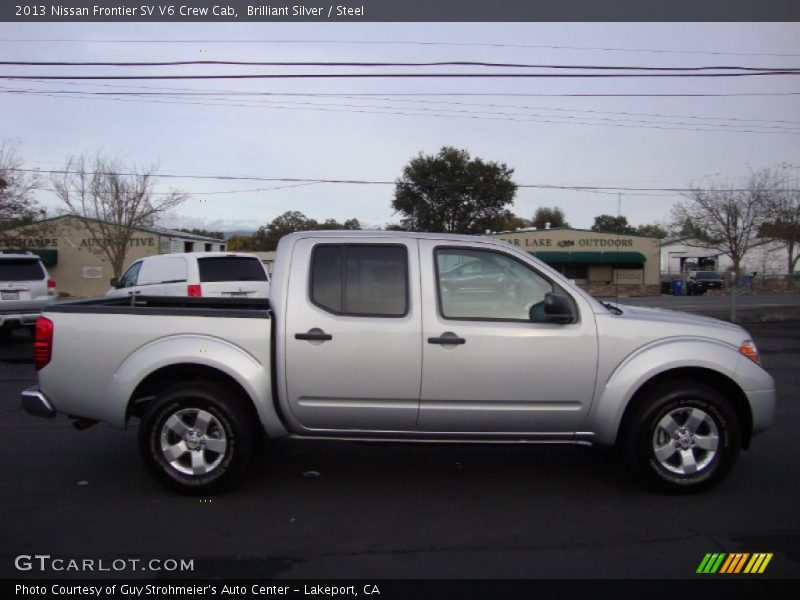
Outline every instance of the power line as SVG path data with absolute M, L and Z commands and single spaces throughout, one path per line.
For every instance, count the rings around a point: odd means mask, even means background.
M 791 76 L 800 75 L 800 71 L 777 71 L 721 73 L 548 73 L 342 73 L 240 74 L 205 75 L 0 75 L 0 79 L 29 80 L 33 79 L 44 80 L 220 80 L 235 79 L 244 80 L 267 79 L 433 79 L 526 79 L 583 78 L 608 79 L 615 78 L 719 78 L 775 76 Z
M 741 52 L 722 51 L 653 49 L 608 47 L 500 43 L 484 42 L 446 42 L 411 40 L 392 41 L 388 40 L 364 40 L 262 39 L 110 39 L 96 39 L 58 38 L 46 39 L 0 38 L 0 43 L 85 43 L 108 44 L 275 44 L 373 45 L 404 45 L 456 47 L 514 48 L 589 51 L 691 55 L 736 56 L 747 57 L 751 56 L 797 58 L 800 54 L 793 53 Z
M 209 102 L 189 102 L 182 100 L 158 100 L 119 98 L 100 98 L 76 96 L 69 96 L 76 99 L 105 99 L 126 102 L 130 101 L 162 104 L 259 108 L 267 108 L 281 110 L 335 112 L 344 112 L 361 114 L 384 115 L 418 116 L 440 118 L 460 118 L 480 120 L 493 120 L 563 125 L 568 124 L 591 126 L 598 126 L 706 132 L 800 135 L 800 130 L 786 128 L 751 125 L 763 129 L 733 129 L 733 125 L 707 123 L 705 129 L 694 124 L 689 127 L 673 126 L 650 121 L 641 121 L 637 124 L 631 121 L 596 118 L 601 123 L 582 121 L 575 117 L 528 118 L 530 115 L 507 116 L 515 113 L 494 113 L 488 112 L 481 113 L 496 116 L 485 116 L 467 111 L 455 111 L 463 114 L 443 114 L 439 112 L 418 113 L 397 111 L 392 107 L 385 107 L 342 105 L 332 105 L 338 108 L 331 108 L 316 104 L 304 107 L 272 105 L 266 107 L 262 105 Z M 11 90 L 6 93 L 60 98 L 64 96 L 37 91 Z M 553 118 L 572 119 L 568 122 L 549 120 Z M 376 108 L 379 110 L 364 110 L 367 108 Z M 762 130 L 769 127 L 768 131 Z
M 310 183 L 349 184 L 358 185 L 395 185 L 397 181 L 356 179 L 340 179 L 280 177 L 260 177 L 250 176 L 183 174 L 174 173 L 152 172 L 152 177 L 183 179 L 208 180 L 243 181 Z M 667 188 L 645 187 L 607 186 L 533 184 L 515 184 L 519 188 L 546 189 L 557 189 L 581 191 L 599 190 L 604 191 L 660 192 L 686 193 L 695 191 L 699 188 Z M 8 171 L 53 174 L 72 174 L 76 171 L 14 168 L 9 168 Z M 84 175 L 104 175 L 137 176 L 142 174 L 132 173 L 85 171 Z M 747 192 L 752 190 L 745 188 L 720 188 L 714 190 L 720 192 Z M 796 192 L 800 190 L 791 189 L 786 191 Z
M 293 96 L 348 97 L 369 97 L 389 95 L 393 97 L 607 97 L 611 98 L 616 97 L 651 97 L 655 98 L 672 97 L 765 97 L 799 96 L 800 92 L 751 92 L 729 93 L 535 93 L 513 92 L 353 92 L 341 94 L 333 94 L 329 92 L 249 92 L 225 90 L 217 93 L 235 95 Z M 97 83 L 62 81 L 61 85 L 125 88 L 184 91 L 188 93 L 193 93 L 198 91 L 187 88 L 180 88 L 158 87 L 135 85 L 118 85 L 106 83 Z M 33 82 L 48 83 L 49 81 L 33 77 L 24 80 Z M 14 80 L 14 76 L 9 76 L 5 79 Z
M 372 99 L 390 102 L 403 102 L 442 105 L 448 106 L 453 105 L 469 107 L 478 107 L 512 109 L 532 111 L 542 110 L 547 111 L 618 115 L 623 116 L 639 116 L 659 118 L 672 118 L 696 120 L 731 121 L 761 128 L 792 131 L 797 128 L 776 127 L 768 125 L 758 125 L 754 123 L 764 123 L 788 125 L 800 125 L 800 121 L 753 119 L 744 119 L 732 117 L 709 117 L 690 115 L 668 115 L 656 113 L 644 113 L 574 109 L 497 104 L 395 99 L 390 97 L 372 97 Z M 0 90 L 6 90 L 10 93 L 45 95 L 117 97 L 132 97 L 180 99 L 188 95 L 184 93 L 164 92 L 105 92 L 62 90 L 18 89 L 0 87 Z M 465 111 L 449 108 L 423 108 L 415 110 L 452 112 L 471 114 L 484 114 L 506 116 L 546 116 L 526 113 L 509 113 L 489 111 Z M 294 101 L 290 103 L 312 107 L 322 107 L 327 106 L 365 108 L 394 109 L 398 107 L 392 106 L 384 106 L 341 104 L 327 104 Z M 189 97 L 201 96 L 206 99 L 228 102 L 228 98 L 219 98 L 216 92 L 188 93 Z M 584 117 L 605 121 L 618 122 L 649 123 L 656 124 L 659 122 L 627 119 L 610 119 L 599 117 Z M 260 105 L 290 104 L 289 101 L 261 100 L 252 100 Z M 726 123 L 701 123 L 697 125 L 723 128 L 732 127 Z M 356 96 L 336 94 L 328 97 L 359 100 Z M 556 115 L 551 118 L 568 119 L 580 119 L 581 117 L 563 116 Z M 684 125 L 693 125 L 685 122 L 661 122 L 661 124 Z M 218 104 L 222 106 L 234 106 L 257 107 L 255 105 Z M 262 93 L 245 93 L 246 96 L 261 96 Z M 214 105 L 217 103 L 201 103 L 205 105 Z M 178 104 L 183 102 L 169 102 L 169 104 Z M 282 95 L 266 93 L 269 96 Z M 240 96 L 234 92 L 233 97 Z
M 312 61 L 241 61 L 219 60 L 186 60 L 184 61 L 148 61 L 126 62 L 109 61 L 105 62 L 91 61 L 0 61 L 1 66 L 57 66 L 152 67 L 175 66 L 213 66 L 217 65 L 234 66 L 313 67 L 350 67 L 354 68 L 395 67 L 439 67 L 443 66 L 542 69 L 563 70 L 601 70 L 670 72 L 675 71 L 700 72 L 705 71 L 733 71 L 756 72 L 760 71 L 799 72 L 800 68 L 786 67 L 704 66 L 678 67 L 670 67 L 619 65 L 579 65 L 557 64 L 513 63 L 476 61 L 376 62 L 361 61 L 357 62 Z

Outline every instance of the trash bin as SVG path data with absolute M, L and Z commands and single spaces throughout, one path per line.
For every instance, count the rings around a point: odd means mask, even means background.
M 682 294 L 682 290 L 683 284 L 682 280 L 674 280 L 673 283 L 673 295 L 677 296 L 681 296 Z

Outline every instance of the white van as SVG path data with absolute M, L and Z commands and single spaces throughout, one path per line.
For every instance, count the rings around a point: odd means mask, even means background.
M 111 279 L 111 287 L 105 295 L 113 296 L 138 294 L 152 296 L 224 297 L 265 298 L 269 296 L 269 276 L 259 258 L 253 254 L 224 252 L 191 252 L 149 256 L 132 263 L 121 277 Z

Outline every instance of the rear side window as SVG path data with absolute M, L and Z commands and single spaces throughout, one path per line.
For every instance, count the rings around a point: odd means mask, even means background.
M 257 281 L 268 281 L 266 273 L 261 263 L 257 258 L 229 256 L 221 256 L 198 259 L 198 263 L 201 282 Z
M 360 316 L 402 317 L 408 312 L 408 276 L 407 253 L 405 246 L 389 245 L 319 245 L 313 250 L 310 292 L 312 302 L 324 309 L 335 314 Z
M 44 272 L 40 262 L 34 259 L 5 259 L 0 261 L 0 281 L 21 281 L 40 280 L 44 279 Z

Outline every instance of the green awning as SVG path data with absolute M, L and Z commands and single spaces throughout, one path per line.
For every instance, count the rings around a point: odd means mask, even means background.
M 33 249 L 32 252 L 41 258 L 42 264 L 46 267 L 51 267 L 57 265 L 57 255 L 58 251 L 50 249 Z
M 569 252 L 547 251 L 541 251 L 537 252 L 531 252 L 534 256 L 548 264 L 572 263 L 587 264 L 645 264 L 646 258 L 642 253 L 636 252 L 617 252 L 613 251 L 605 252 Z

